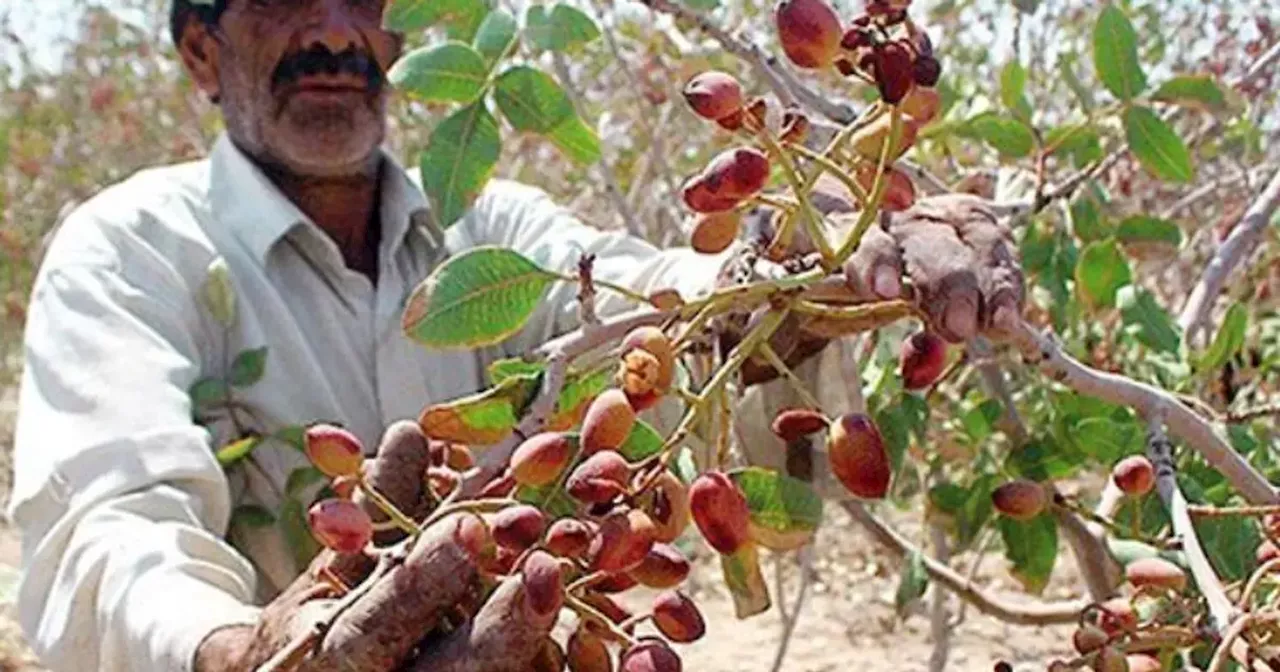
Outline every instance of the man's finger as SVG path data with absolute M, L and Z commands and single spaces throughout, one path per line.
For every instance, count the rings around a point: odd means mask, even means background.
M 891 235 L 879 226 L 872 226 L 863 235 L 855 251 L 846 262 L 843 269 L 846 281 L 853 294 L 852 301 L 859 303 L 900 298 L 902 288 L 903 260 L 897 243 Z M 852 215 L 839 215 L 838 218 L 852 218 Z
M 500 585 L 471 622 L 437 641 L 432 642 L 409 669 L 414 672 L 528 672 L 539 654 L 544 641 L 555 625 L 563 599 L 562 578 L 558 561 L 543 551 L 534 551 L 525 562 L 520 573 L 512 575 Z
M 318 670 L 331 669 L 326 665 L 337 665 L 334 669 L 393 670 L 407 660 L 419 641 L 438 626 L 478 579 L 477 561 L 490 540 L 488 530 L 480 518 L 472 514 L 460 514 L 445 518 L 425 530 L 407 559 L 380 579 L 346 611 L 337 618 L 325 635 L 318 654 L 308 663 Z
M 984 300 L 980 326 L 989 335 L 999 337 L 1004 336 L 1012 325 L 1010 321 L 1021 315 L 1025 297 L 1024 281 L 1016 245 L 1010 229 L 994 215 L 982 200 L 964 195 L 953 196 L 958 217 L 953 222 L 960 237 L 973 251 L 978 264 L 980 286 Z
M 975 254 L 959 237 L 955 228 L 950 224 L 948 210 L 917 206 L 895 216 L 890 225 L 890 231 L 900 246 L 908 275 L 919 293 L 922 306 L 933 328 L 944 338 L 952 342 L 962 342 L 974 336 L 979 330 L 982 301 Z
M 404 420 L 393 423 L 385 430 L 375 458 L 366 461 L 365 466 L 366 477 L 371 487 L 384 496 L 409 517 L 417 521 L 425 516 L 428 503 L 424 496 L 424 476 L 429 466 L 430 458 L 427 439 L 416 422 Z M 385 522 L 389 516 L 361 491 L 357 491 L 353 499 L 362 506 L 375 522 Z M 374 541 L 381 545 L 395 542 L 405 535 L 400 530 L 388 530 L 375 533 Z

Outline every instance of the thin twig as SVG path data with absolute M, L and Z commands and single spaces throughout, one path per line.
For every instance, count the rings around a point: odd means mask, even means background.
M 800 549 L 799 553 L 801 578 L 796 601 L 789 614 L 785 616 L 784 632 L 775 657 L 771 672 L 780 672 L 788 649 L 806 600 L 812 572 L 812 545 L 807 545 Z M 779 604 L 782 611 L 783 604 Z
M 1273 415 L 1280 415 L 1280 402 L 1276 402 L 1258 407 L 1229 412 L 1224 417 L 1225 422 L 1234 424 L 1248 422 L 1257 418 Z
M 1207 326 L 1210 311 L 1229 275 L 1235 267 L 1249 255 L 1260 240 L 1265 229 L 1280 207 L 1280 170 L 1277 170 L 1271 181 L 1249 208 L 1227 238 L 1218 247 L 1213 259 L 1207 264 L 1199 281 L 1190 294 L 1178 319 L 1178 324 L 1188 342 L 1192 341 L 1194 331 Z
M 593 277 L 594 255 L 586 254 L 581 257 L 578 263 L 578 279 L 579 291 L 578 295 L 580 324 L 599 326 L 599 318 L 597 314 L 595 305 L 596 293 Z
M 1189 515 L 1206 518 L 1237 516 L 1248 517 L 1255 517 L 1280 514 L 1280 505 L 1242 506 L 1235 506 L 1219 507 L 1208 505 L 1196 505 L 1192 504 L 1187 506 Z
M 1232 448 L 1228 442 L 1205 420 L 1182 404 L 1167 391 L 1117 374 L 1096 370 L 1081 363 L 1064 352 L 1050 332 L 1042 333 L 1020 319 L 1012 339 L 1028 358 L 1054 379 L 1077 392 L 1136 409 L 1145 415 L 1158 407 L 1165 407 L 1167 426 L 1172 434 L 1202 455 L 1206 461 L 1219 471 L 1250 503 L 1261 504 L 1280 503 L 1280 496 L 1268 480 Z
M 760 77 L 768 84 L 784 107 L 794 102 L 794 97 L 779 75 L 762 60 L 758 58 L 753 46 L 735 37 L 699 13 L 671 0 L 640 0 L 652 10 L 670 15 L 677 19 L 693 23 L 697 28 L 711 37 L 727 52 L 751 64 Z
M 951 630 L 947 604 L 948 600 L 948 592 L 941 589 L 940 585 L 935 584 L 932 589 L 930 612 L 930 629 L 933 646 L 929 661 L 929 672 L 944 672 L 949 658 Z M 944 527 L 936 522 L 930 525 L 930 535 L 936 561 L 944 565 L 949 565 L 951 554 L 950 544 Z
M 1008 623 L 1023 625 L 1042 625 L 1075 623 L 1083 610 L 1090 602 L 1083 600 L 1023 605 L 1006 603 L 989 595 L 980 587 L 961 576 L 948 566 L 940 563 L 927 555 L 922 554 L 923 563 L 932 580 L 944 586 L 983 613 Z M 859 501 L 845 500 L 840 503 L 852 517 L 875 537 L 877 541 L 899 558 L 905 558 L 918 551 L 916 547 L 869 511 Z
M 1187 503 L 1177 483 L 1173 455 L 1173 446 L 1164 431 L 1164 408 L 1156 407 L 1148 411 L 1147 457 L 1151 460 L 1155 468 L 1157 490 L 1170 518 L 1174 536 L 1179 539 L 1193 579 L 1209 608 L 1209 625 L 1216 633 L 1221 633 L 1235 621 L 1238 611 L 1226 594 L 1220 581 L 1201 546 L 1190 515 L 1187 510 Z

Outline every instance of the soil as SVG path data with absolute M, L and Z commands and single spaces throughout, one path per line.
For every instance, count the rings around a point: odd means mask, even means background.
M 815 540 L 812 582 L 780 670 L 799 672 L 826 672 L 838 670 L 892 670 L 896 672 L 926 671 L 934 648 L 930 638 L 929 594 L 900 620 L 894 606 L 900 562 L 873 542 L 834 502 L 826 507 L 826 519 Z M 708 628 L 705 638 L 691 645 L 677 645 L 687 670 L 703 672 L 770 672 L 783 637 L 783 622 L 778 606 L 784 597 L 790 610 L 799 588 L 800 570 L 796 553 L 762 553 L 762 564 L 775 606 L 768 611 L 745 620 L 736 619 L 715 558 L 699 543 L 693 571 L 685 589 L 700 605 Z M 1042 671 L 1054 657 L 1068 657 L 1070 626 L 1022 627 L 1009 625 L 960 606 L 956 597 L 947 599 L 952 623 L 947 670 L 985 672 L 1004 660 L 1019 672 Z M 24 643 L 10 603 L 0 604 L 0 672 L 42 670 Z M 1010 601 L 1031 601 L 1007 572 L 1000 557 L 989 554 L 972 576 L 992 593 Z M 0 499 L 7 504 L 12 465 L 10 445 L 16 396 L 11 388 L 0 391 Z M 1053 600 L 1080 597 L 1082 587 L 1068 550 L 1064 548 L 1054 577 L 1042 597 Z M 0 528 L 0 581 L 14 573 L 20 561 L 20 534 L 5 522 Z M 926 539 L 915 512 L 882 506 L 878 512 L 915 541 Z M 642 610 L 654 592 L 634 588 L 622 601 L 633 610 Z M 972 571 L 973 555 L 961 555 L 953 560 L 953 566 L 964 572 Z M 778 570 L 782 576 L 782 598 L 775 582 Z M 572 618 L 565 617 L 560 630 L 572 627 Z M 13 593 L 5 580 L 4 598 Z

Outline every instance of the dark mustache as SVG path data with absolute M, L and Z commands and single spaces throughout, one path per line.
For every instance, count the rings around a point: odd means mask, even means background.
M 385 76 L 376 60 L 366 52 L 357 50 L 353 47 L 336 54 L 325 47 L 317 44 L 309 49 L 298 52 L 284 59 L 279 63 L 272 76 L 272 85 L 275 91 L 294 83 L 302 76 L 324 73 L 330 75 L 348 74 L 364 78 L 371 93 L 380 92 L 385 80 Z

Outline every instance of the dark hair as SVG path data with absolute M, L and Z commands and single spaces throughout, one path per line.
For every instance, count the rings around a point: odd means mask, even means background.
M 215 24 L 227 7 L 228 0 L 212 0 L 211 5 L 207 0 L 193 4 L 192 0 L 172 0 L 170 16 L 170 26 L 171 36 L 175 45 L 180 41 L 183 30 L 189 18 L 193 15 L 202 22 L 209 25 Z

